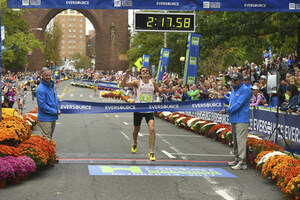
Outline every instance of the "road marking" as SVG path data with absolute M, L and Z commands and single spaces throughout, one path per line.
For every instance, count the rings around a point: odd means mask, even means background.
M 179 155 L 194 156 L 205 156 L 220 157 L 233 157 L 233 155 L 226 155 L 212 154 L 190 154 L 186 153 L 176 152 L 177 153 L 173 153 L 171 154 Z M 172 149 L 175 151 L 177 150 Z
M 130 139 L 122 130 L 121 133 L 127 140 L 131 140 Z
M 108 118 L 110 117 L 105 113 L 104 114 L 106 118 Z
M 138 136 L 143 137 L 144 135 L 139 132 L 138 135 Z
M 63 123 L 56 122 L 57 125 L 61 125 Z
M 74 95 L 75 94 L 70 94 L 70 97 L 73 97 Z
M 116 115 L 114 116 L 117 118 L 120 116 Z
M 89 95 L 89 98 L 92 98 L 93 96 L 94 95 Z
M 183 154 L 181 152 L 174 147 L 171 146 L 170 148 L 173 149 L 176 153 L 181 154 Z M 187 160 L 188 159 L 184 156 L 180 156 L 183 160 Z
M 167 144 L 167 145 L 171 145 L 169 142 L 164 139 L 161 140 Z
M 230 194 L 229 196 L 225 190 L 217 190 L 216 193 L 223 197 L 225 200 L 233 200 L 235 199 L 230 196 Z
M 168 152 L 164 150 L 160 150 L 170 158 L 176 158 L 176 157 L 172 155 Z
M 213 180 L 209 177 L 204 177 L 209 183 L 213 184 L 217 184 L 217 182 Z
M 199 138 L 199 135 L 177 135 L 173 134 L 175 135 L 169 134 L 156 134 L 157 136 L 162 137 L 195 137 Z
M 128 125 L 128 123 L 126 122 L 122 122 L 126 125 Z
M 83 94 L 80 94 L 81 99 L 83 96 Z

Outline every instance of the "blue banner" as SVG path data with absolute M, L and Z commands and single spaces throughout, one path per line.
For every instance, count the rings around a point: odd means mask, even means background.
M 111 113 L 134 112 L 145 112 L 168 111 L 172 112 L 181 111 L 206 111 L 217 112 L 223 109 L 224 105 L 222 100 L 218 99 L 204 99 L 206 100 L 189 101 L 169 102 L 163 103 L 159 102 L 153 103 L 98 103 L 94 102 L 72 101 L 60 101 L 60 109 L 63 114 L 86 114 L 107 113 Z
M 171 50 L 166 48 L 162 48 L 161 51 L 159 64 L 156 78 L 156 83 L 162 82 L 162 77 L 164 72 L 167 72 L 169 61 Z
M 150 55 L 143 55 L 143 64 L 142 62 L 143 67 L 147 67 L 149 70 L 150 60 Z
M 196 33 L 190 33 L 188 37 L 187 47 L 186 52 L 185 64 L 184 75 L 183 80 L 184 84 L 192 84 L 196 83 L 197 79 L 197 74 L 199 55 L 201 39 L 201 35 Z
M 102 175 L 117 176 L 177 176 L 200 177 L 222 177 L 237 178 L 236 176 L 220 168 L 210 168 L 190 167 L 186 167 L 164 166 L 126 166 L 114 165 L 110 166 L 106 165 L 89 165 L 89 175 L 99 175 L 104 176 Z
M 101 88 L 114 89 L 119 89 L 119 87 L 117 83 L 108 82 L 104 81 L 96 81 L 97 86 Z M 76 80 L 74 84 L 80 85 L 80 84 L 93 86 L 94 85 L 94 81 L 86 80 Z
M 276 127 L 276 111 L 273 109 L 269 109 L 258 107 L 250 110 L 250 124 L 249 128 L 250 132 L 249 133 L 256 135 L 266 140 L 273 134 L 270 140 L 274 141 L 275 135 L 274 130 Z M 285 138 L 292 151 L 300 155 L 300 131 L 299 116 L 295 114 L 288 114 L 285 112 L 280 112 L 278 120 L 278 128 Z M 213 121 L 219 123 L 228 124 L 229 126 L 228 119 L 228 114 L 221 114 L 214 112 L 205 112 L 199 111 L 201 112 L 184 112 L 188 115 L 196 117 L 205 120 Z M 281 135 L 278 133 L 278 140 L 277 144 L 278 144 L 286 150 L 289 150 L 283 140 Z
M 196 0 L 198 1 L 190 0 L 146 0 L 148 1 L 140 0 L 7 0 L 7 8 L 43 8 L 66 9 L 133 9 L 152 10 L 150 9 L 159 10 L 183 10 L 220 11 L 243 11 L 266 12 L 300 12 L 300 0 Z

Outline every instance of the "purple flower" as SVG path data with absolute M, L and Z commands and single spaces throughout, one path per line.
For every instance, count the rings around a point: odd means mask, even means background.
M 2 158 L 6 161 L 9 162 L 15 171 L 14 172 L 15 175 L 18 176 L 23 177 L 27 172 L 23 163 L 19 161 L 16 157 L 9 156 Z
M 15 171 L 11 164 L 7 161 L 2 158 L 0 158 L 0 179 L 5 179 L 9 177 L 13 178 L 15 177 L 15 173 L 14 173 Z
M 28 173 L 32 173 L 36 172 L 36 165 L 34 161 L 30 158 L 26 156 L 20 156 L 16 158 L 20 161 L 19 162 L 23 163 L 23 165 L 24 165 L 27 172 Z

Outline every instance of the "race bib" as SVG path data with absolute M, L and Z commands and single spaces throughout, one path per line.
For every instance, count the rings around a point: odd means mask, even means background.
M 12 99 L 12 96 L 8 96 L 8 98 L 11 102 Z
M 139 98 L 140 102 L 151 102 L 151 95 L 147 94 L 140 94 L 140 100 Z

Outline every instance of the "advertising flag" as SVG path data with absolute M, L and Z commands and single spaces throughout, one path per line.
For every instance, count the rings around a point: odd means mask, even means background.
M 158 68 L 156 79 L 156 83 L 162 82 L 162 79 L 164 72 L 167 72 L 169 61 L 171 50 L 166 48 L 162 48 L 161 50 L 160 59 L 159 63 Z
M 145 67 L 147 67 L 149 70 L 150 59 L 150 55 L 145 55 L 144 53 L 143 58 L 143 62 L 142 66 Z
M 196 83 L 197 75 L 198 64 L 200 48 L 201 39 L 201 35 L 196 33 L 190 33 L 188 37 L 188 38 L 185 63 L 184 76 L 183 78 L 184 84 L 192 84 Z

